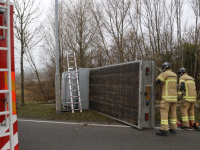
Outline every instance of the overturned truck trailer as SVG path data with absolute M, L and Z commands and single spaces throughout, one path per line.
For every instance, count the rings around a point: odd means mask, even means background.
M 155 111 L 154 107 L 155 101 L 155 64 L 153 61 L 149 61 L 139 60 L 140 61 L 135 61 L 127 63 L 92 69 L 90 69 L 89 88 L 89 105 L 90 109 L 97 111 L 101 113 L 117 120 L 138 128 L 139 129 L 146 128 L 150 128 L 155 126 Z

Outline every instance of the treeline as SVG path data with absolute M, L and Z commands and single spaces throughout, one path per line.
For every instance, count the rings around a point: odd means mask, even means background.
M 152 60 L 156 62 L 156 66 L 160 67 L 162 63 L 167 61 L 171 63 L 172 69 L 175 73 L 182 67 L 186 68 L 189 74 L 195 78 L 199 99 L 200 79 L 200 71 L 199 28 L 199 0 L 193 0 L 116 0 L 59 0 L 59 40 L 60 62 L 60 72 L 61 74 L 64 70 L 63 66 L 67 66 L 66 60 L 66 49 L 71 50 L 76 52 L 78 64 L 79 67 L 86 67 L 90 68 L 97 67 L 143 59 L 146 60 Z M 41 33 L 43 37 L 42 43 L 43 56 L 42 58 L 44 67 L 41 73 L 46 74 L 45 78 L 51 80 L 54 84 L 55 68 L 55 21 L 53 13 L 54 11 L 54 7 L 50 7 L 46 23 L 46 26 Z M 190 18 L 187 18 L 187 14 L 191 14 Z M 47 96 L 44 100 L 48 100 Z

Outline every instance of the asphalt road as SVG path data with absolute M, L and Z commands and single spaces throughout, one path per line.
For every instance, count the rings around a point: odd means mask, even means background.
M 72 124 L 55 122 L 42 122 L 23 120 L 18 120 L 19 142 L 19 146 L 20 150 L 196 150 L 200 149 L 200 132 L 194 131 L 182 131 L 178 130 L 176 135 L 170 134 L 166 137 L 162 137 L 155 135 L 156 129 L 145 129 L 141 131 L 131 127 L 121 124 L 121 126 L 111 126 L 85 125 Z

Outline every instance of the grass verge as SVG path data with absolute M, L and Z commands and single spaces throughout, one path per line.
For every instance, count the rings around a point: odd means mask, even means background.
M 56 106 L 54 105 L 46 105 L 38 103 L 27 103 L 26 105 L 22 107 L 20 106 L 18 110 L 17 111 L 18 118 L 26 118 L 50 120 L 54 120 L 56 121 L 61 120 L 66 121 L 81 122 L 85 121 L 86 122 L 91 122 L 110 123 L 108 124 L 116 122 L 115 120 L 100 114 L 92 110 L 84 110 L 81 114 L 79 111 L 75 111 L 74 115 L 71 111 L 69 112 L 63 112 L 59 115 L 56 114 Z M 161 108 L 157 107 L 155 109 L 155 122 L 156 124 L 160 124 L 160 109 Z M 196 122 L 199 122 L 200 124 L 200 106 L 199 108 L 195 108 L 195 114 Z M 180 107 L 177 107 L 177 118 L 180 122 L 181 119 L 181 116 Z
M 18 118 L 27 118 L 51 120 L 59 120 L 68 121 L 79 122 L 83 121 L 90 122 L 104 122 L 111 123 L 116 122 L 116 121 L 110 118 L 100 114 L 94 111 L 90 110 L 83 110 L 83 111 L 81 114 L 79 111 L 75 111 L 74 115 L 71 111 L 69 112 L 63 112 L 59 115 L 56 114 L 56 106 L 54 105 L 46 105 L 35 103 L 29 103 L 24 106 L 20 106 L 18 110 L 17 111 Z

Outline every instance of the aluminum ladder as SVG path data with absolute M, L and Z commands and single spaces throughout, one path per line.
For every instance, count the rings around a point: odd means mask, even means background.
M 13 127 L 13 122 L 12 105 L 12 99 L 11 74 L 11 54 L 10 37 L 10 0 L 6 0 L 5 3 L 7 5 L 0 5 L 0 9 L 3 10 L 6 15 L 6 26 L 0 26 L 0 29 L 6 30 L 6 43 L 7 47 L 0 47 L 1 52 L 2 51 L 6 51 L 7 53 L 7 68 L 0 68 L 0 72 L 7 72 L 7 81 L 8 89 L 2 90 L 0 90 L 0 94 L 1 93 L 5 94 L 5 99 L 6 97 L 5 104 L 5 111 L 1 111 L 0 114 L 1 115 L 5 115 L 5 120 L 4 127 L 8 127 L 9 131 L 9 132 L 4 133 L 0 133 L 0 137 L 10 136 L 10 150 L 14 150 L 14 144 Z M 7 108 L 7 103 L 8 105 L 8 111 Z M 0 126 L 0 128 L 2 127 L 4 126 Z M 9 116 L 9 117 L 6 116 L 10 115 Z
M 80 92 L 79 82 L 78 73 L 76 58 L 76 55 L 74 50 L 73 52 L 68 50 L 67 51 L 67 57 L 68 71 L 69 77 L 68 75 L 69 84 L 70 100 L 72 102 L 67 102 L 65 103 L 69 103 L 71 104 L 71 108 L 73 114 L 74 112 L 74 110 L 79 110 L 81 114 L 82 112 L 82 108 Z M 78 104 L 78 109 L 74 109 L 74 105 L 77 104 Z M 75 71 L 75 79 L 72 75 L 72 71 Z M 73 94 L 75 93 L 73 92 L 78 92 L 78 96 Z M 76 83 L 75 83 L 71 81 L 76 80 Z M 76 101 L 78 98 L 78 102 Z M 76 86 L 76 90 L 75 88 Z

